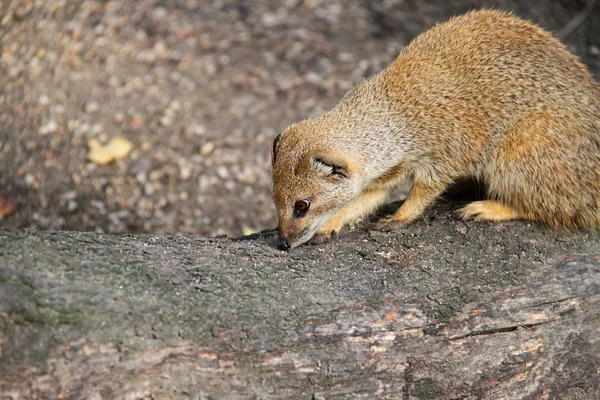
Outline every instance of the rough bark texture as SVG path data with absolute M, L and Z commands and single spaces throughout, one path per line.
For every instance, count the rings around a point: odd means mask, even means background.
M 70 398 L 75 399 L 149 398 L 234 399 L 507 399 L 527 398 L 599 399 L 600 391 L 600 236 L 590 232 L 562 233 L 519 222 L 495 225 L 459 222 L 442 206 L 420 222 L 392 233 L 351 231 L 332 244 L 302 247 L 288 253 L 275 250 L 275 237 L 268 232 L 238 240 L 191 237 L 113 236 L 85 233 L 0 230 L 0 399 Z

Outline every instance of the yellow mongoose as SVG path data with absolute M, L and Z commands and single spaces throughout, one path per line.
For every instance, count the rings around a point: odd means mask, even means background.
M 356 86 L 331 110 L 320 116 L 291 125 L 273 142 L 273 191 L 279 225 L 279 248 L 292 248 L 316 236 L 315 240 L 324 241 L 343 227 L 369 214 L 386 201 L 388 195 L 407 183 L 412 185 L 406 200 L 398 210 L 381 224 L 404 224 L 416 219 L 452 183 L 461 178 L 474 178 L 485 184 L 488 200 L 472 202 L 460 210 L 463 217 L 486 221 L 503 221 L 517 219 L 540 221 L 556 228 L 592 228 L 600 226 L 600 88 L 585 67 L 553 36 L 536 25 L 505 12 L 495 11 L 473 11 L 440 24 L 414 39 L 386 69 Z

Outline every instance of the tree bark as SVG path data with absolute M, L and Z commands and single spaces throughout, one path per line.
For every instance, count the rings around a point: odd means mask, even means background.
M 535 399 L 540 398 L 599 399 L 600 391 L 600 236 L 590 232 L 558 232 L 519 222 L 500 224 L 466 223 L 453 219 L 447 209 L 432 210 L 428 219 L 390 233 L 352 230 L 333 243 L 319 246 L 303 246 L 288 253 L 276 250 L 273 231 L 238 239 L 189 237 L 113 236 L 88 233 L 0 230 L 0 399 L 114 399 L 187 399 Z

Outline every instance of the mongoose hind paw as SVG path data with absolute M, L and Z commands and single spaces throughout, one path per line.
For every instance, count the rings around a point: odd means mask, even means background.
M 458 213 L 462 219 L 471 219 L 477 221 L 485 221 L 498 222 L 519 219 L 523 219 L 519 212 L 498 201 L 492 200 L 484 200 L 482 201 L 476 201 L 468 204 L 464 207 L 458 210 Z

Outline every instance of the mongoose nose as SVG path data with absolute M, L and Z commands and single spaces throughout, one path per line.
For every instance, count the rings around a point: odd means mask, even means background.
M 291 244 L 290 240 L 286 237 L 282 236 L 280 236 L 278 242 L 278 248 L 281 250 L 288 250 L 291 248 Z

